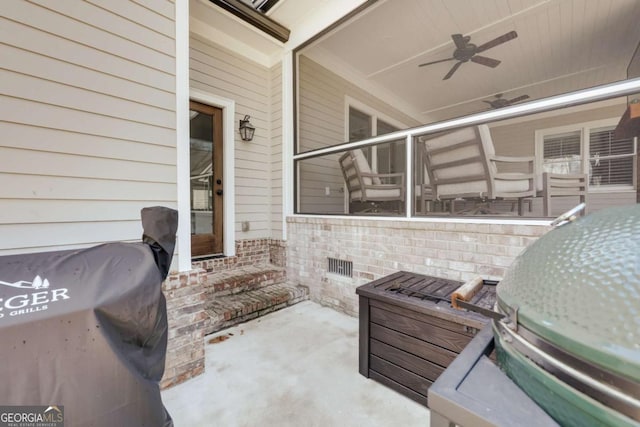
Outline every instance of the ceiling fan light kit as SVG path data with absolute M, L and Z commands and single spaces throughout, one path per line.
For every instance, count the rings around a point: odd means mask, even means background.
M 480 55 L 479 54 L 499 45 L 516 38 L 517 34 L 514 30 L 507 33 L 479 46 L 470 43 L 471 37 L 460 34 L 453 34 L 451 37 L 456 47 L 451 58 L 448 58 L 425 63 L 418 65 L 420 67 L 453 60 L 458 61 L 449 71 L 442 80 L 448 80 L 458 69 L 464 63 L 470 61 L 492 68 L 496 67 L 502 62 L 495 59 Z
M 495 98 L 491 100 L 482 100 L 491 106 L 491 108 L 496 109 L 506 107 L 518 102 L 529 99 L 529 95 L 523 95 L 510 99 L 503 98 L 503 93 L 495 94 Z

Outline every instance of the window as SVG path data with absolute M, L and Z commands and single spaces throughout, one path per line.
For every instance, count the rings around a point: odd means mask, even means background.
M 634 190 L 636 179 L 636 138 L 615 138 L 615 126 L 617 119 L 603 121 L 586 123 L 574 125 L 568 127 L 544 130 L 537 132 L 537 143 L 536 150 L 540 171 L 564 174 L 588 173 L 590 190 Z
M 621 138 L 616 139 L 614 135 L 614 129 L 610 128 L 600 128 L 591 131 L 589 145 L 590 152 L 589 163 L 590 185 L 597 187 L 600 186 L 625 186 L 633 189 L 634 179 L 634 171 L 636 148 L 636 142 L 634 138 Z
M 348 142 L 356 141 L 397 131 L 401 128 L 392 124 L 380 118 L 378 113 L 372 110 L 365 112 L 351 106 L 348 107 Z M 367 161 L 372 165 L 373 172 L 382 173 L 396 173 L 405 169 L 405 149 L 404 142 L 392 142 L 385 144 L 381 144 L 363 149 Z

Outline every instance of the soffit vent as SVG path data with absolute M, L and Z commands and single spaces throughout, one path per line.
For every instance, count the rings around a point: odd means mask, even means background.
M 347 277 L 353 277 L 353 262 L 329 257 L 328 260 L 328 272 L 336 274 Z

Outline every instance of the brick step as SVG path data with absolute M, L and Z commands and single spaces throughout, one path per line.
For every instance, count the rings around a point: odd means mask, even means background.
M 297 303 L 309 299 L 309 291 L 307 287 L 295 285 L 288 283 L 279 283 L 236 294 L 215 297 L 208 300 L 205 310 L 211 318 L 205 327 L 205 334 L 210 334 L 237 324 L 262 316 L 266 314 Z
M 218 296 L 229 295 L 253 290 L 262 287 L 280 283 L 286 281 L 286 269 L 268 264 L 262 265 L 247 266 L 231 269 L 223 270 L 207 274 L 204 284 L 208 299 Z

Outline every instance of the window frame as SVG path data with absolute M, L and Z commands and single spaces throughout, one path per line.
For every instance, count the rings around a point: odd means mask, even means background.
M 588 173 L 591 159 L 590 144 L 590 135 L 592 130 L 609 127 L 615 128 L 619 121 L 619 117 L 611 117 L 613 118 L 601 119 L 549 128 L 540 129 L 535 131 L 535 165 L 536 171 L 541 172 L 543 168 L 544 161 L 543 157 L 544 147 L 544 138 L 547 136 L 573 132 L 579 132 L 580 136 L 580 161 L 582 173 Z M 632 185 L 604 185 L 597 187 L 593 187 L 588 183 L 588 191 L 592 193 L 613 192 L 620 193 L 636 191 L 637 175 L 637 165 L 638 147 L 637 138 L 633 138 L 633 153 L 628 155 L 633 157 Z
M 378 122 L 380 121 L 397 128 L 395 132 L 390 133 L 398 132 L 409 127 L 408 125 L 377 110 L 369 105 L 345 94 L 344 133 L 344 141 L 347 143 L 358 141 L 350 141 L 350 109 L 352 108 L 370 117 L 371 129 L 372 136 L 366 139 L 374 138 L 378 136 Z M 374 173 L 378 173 L 378 166 L 377 145 L 371 145 L 371 168 Z

